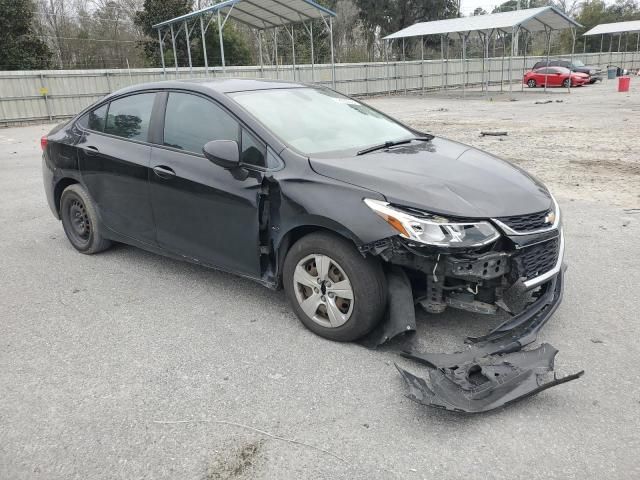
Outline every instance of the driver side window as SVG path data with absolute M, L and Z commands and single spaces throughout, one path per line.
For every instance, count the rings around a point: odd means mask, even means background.
M 164 135 L 163 145 L 202 155 L 203 146 L 208 142 L 215 140 L 231 140 L 239 142 L 239 125 L 232 116 L 209 100 L 196 95 L 176 92 L 170 92 L 168 99 L 165 116 Z

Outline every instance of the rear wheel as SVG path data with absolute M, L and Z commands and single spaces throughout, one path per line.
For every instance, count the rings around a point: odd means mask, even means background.
M 84 188 L 78 184 L 74 184 L 67 187 L 62 193 L 60 203 L 60 214 L 64 230 L 70 242 L 74 248 L 82 253 L 87 254 L 97 253 L 106 249 L 111 245 L 110 241 L 102 237 L 96 209 L 92 200 Z
M 528 80 L 527 84 L 529 88 L 535 88 L 536 86 L 536 81 L 533 79 L 529 79 L 531 80 Z
M 307 235 L 294 244 L 289 251 L 284 263 L 283 276 L 284 287 L 289 301 L 300 320 L 308 329 L 325 338 L 337 341 L 353 341 L 370 332 L 381 321 L 386 304 L 386 280 L 379 261 L 371 257 L 364 258 L 351 243 L 340 237 L 329 233 L 320 232 Z

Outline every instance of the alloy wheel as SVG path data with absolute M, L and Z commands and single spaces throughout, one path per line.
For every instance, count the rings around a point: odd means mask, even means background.
M 336 261 L 325 255 L 319 254 L 306 255 L 296 266 L 293 277 L 294 290 L 298 303 L 307 316 L 315 322 L 324 327 L 337 328 L 345 324 L 352 315 L 354 303 L 354 292 L 350 281 L 343 269 Z

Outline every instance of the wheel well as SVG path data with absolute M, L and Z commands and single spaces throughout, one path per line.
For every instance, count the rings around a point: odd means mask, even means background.
M 56 185 L 54 191 L 54 198 L 56 211 L 60 214 L 60 204 L 61 196 L 64 190 L 69 186 L 73 184 L 79 183 L 78 181 L 72 178 L 62 178 Z
M 353 242 L 353 239 L 337 231 L 325 227 L 314 225 L 303 225 L 294 228 L 287 232 L 280 242 L 278 249 L 278 285 L 281 286 L 282 280 L 282 273 L 284 260 L 290 247 L 303 237 L 311 233 L 318 232 L 325 232 L 333 234 Z

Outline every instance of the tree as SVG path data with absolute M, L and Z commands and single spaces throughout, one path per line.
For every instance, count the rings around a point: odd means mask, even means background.
M 152 65 L 157 66 L 161 65 L 160 56 L 160 49 L 158 39 L 158 31 L 152 27 L 157 23 L 189 13 L 191 10 L 191 0 L 144 0 L 143 9 L 135 13 L 134 22 L 148 39 L 141 41 L 146 56 L 148 60 Z M 182 64 L 186 63 L 187 53 L 186 43 L 184 39 L 184 35 L 180 35 L 176 40 L 176 54 L 178 61 Z M 173 59 L 173 52 L 170 47 L 165 50 L 165 62 Z
M 485 15 L 488 13 L 488 12 L 481 7 L 477 7 L 473 12 L 472 16 Z
M 32 28 L 34 7 L 32 0 L 0 0 L 2 15 L 0 15 L 0 30 L 3 36 L 2 48 L 0 48 L 0 70 L 24 70 L 49 68 L 51 53 L 45 43 L 35 36 Z

